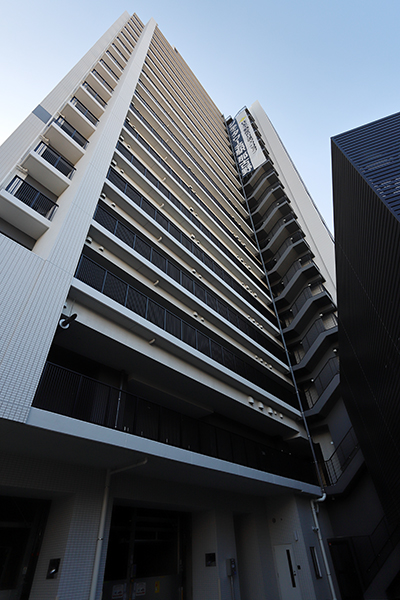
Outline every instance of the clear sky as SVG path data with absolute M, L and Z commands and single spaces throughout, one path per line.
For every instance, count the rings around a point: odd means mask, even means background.
M 0 57 L 1 88 L 0 101 L 0 143 L 5 139 L 118 17 L 126 10 L 131 14 L 135 11 L 144 23 L 153 16 L 169 42 L 176 47 L 225 116 L 236 114 L 239 109 L 259 100 L 274 125 L 328 225 L 332 229 L 331 175 L 330 170 L 330 137 L 400 110 L 399 46 L 400 0 L 260 0 L 204 0 L 197 2 L 178 0 L 70 0 L 64 3 L 57 0 L 20 0 L 14 3 L 3 1 L 1 11 Z

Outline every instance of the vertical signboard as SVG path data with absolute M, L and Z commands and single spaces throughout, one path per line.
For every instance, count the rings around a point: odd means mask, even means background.
M 236 116 L 228 126 L 232 142 L 233 147 L 242 177 L 251 172 L 266 161 L 264 154 L 260 146 L 245 108 L 236 115 Z

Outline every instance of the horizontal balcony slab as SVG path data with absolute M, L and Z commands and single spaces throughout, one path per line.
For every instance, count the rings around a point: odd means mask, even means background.
M 161 357 L 158 362 L 165 360 L 170 364 L 174 363 L 177 371 L 188 377 L 191 372 L 191 377 L 197 381 L 202 377 L 207 382 L 207 386 L 213 389 L 219 388 L 229 390 L 228 395 L 232 399 L 236 392 L 261 400 L 263 407 L 254 404 L 255 419 L 259 419 L 261 414 L 268 417 L 264 408 L 269 406 L 278 413 L 283 416 L 267 426 L 273 427 L 276 435 L 289 429 L 298 431 L 302 429 L 296 421 L 300 415 L 298 408 L 292 406 L 277 396 L 268 391 L 268 384 L 269 370 L 265 367 L 266 386 L 262 388 L 258 385 L 194 348 L 98 291 L 75 278 L 71 287 L 71 294 L 82 306 L 80 318 L 92 328 L 101 326 L 96 315 L 100 315 L 116 325 L 113 326 L 115 340 L 119 335 L 121 327 L 126 332 L 120 343 L 128 344 L 138 352 L 149 354 L 151 345 L 151 353 Z M 282 381 L 282 394 L 288 390 L 287 383 Z M 226 403 L 219 408 L 223 412 L 227 407 Z M 90 312 L 86 313 L 82 307 L 87 308 Z M 125 366 L 129 373 L 129 365 Z
M 46 139 L 51 145 L 55 149 L 63 156 L 75 165 L 85 153 L 85 148 L 79 144 L 67 133 L 62 130 L 60 126 L 53 122 L 45 134 Z
M 1 438 L 8 451 L 21 453 L 21 449 L 31 455 L 48 459 L 49 454 L 55 460 L 105 469 L 132 465 L 136 463 L 135 476 L 173 481 L 188 485 L 202 486 L 231 492 L 264 497 L 271 494 L 282 494 L 290 492 L 301 493 L 307 496 L 320 496 L 320 488 L 316 485 L 232 463 L 117 431 L 38 409 L 32 408 L 26 424 L 7 422 L 7 427 L 1 427 Z
M 93 94 L 88 91 L 87 88 L 80 86 L 75 92 L 75 96 L 98 120 L 104 112 L 105 108 L 102 104 L 101 99 L 102 101 L 101 95 L 98 102 L 93 95 L 97 93 L 93 90 Z
M 96 129 L 96 126 L 92 123 L 78 110 L 70 102 L 65 105 L 62 111 L 62 116 L 74 127 L 87 139 L 89 138 Z
M 107 102 L 111 99 L 112 95 L 112 89 L 107 82 L 101 79 L 101 75 L 98 71 L 96 77 L 96 73 L 97 69 L 95 69 L 89 73 L 86 78 L 87 83 L 102 97 L 105 102 Z
M 0 192 L 0 217 L 10 224 L 34 239 L 37 240 L 50 228 L 50 221 L 46 218 L 3 189 Z
M 70 179 L 67 177 L 36 152 L 32 151 L 23 162 L 23 167 L 27 169 L 30 176 L 58 197 L 65 191 L 70 184 Z

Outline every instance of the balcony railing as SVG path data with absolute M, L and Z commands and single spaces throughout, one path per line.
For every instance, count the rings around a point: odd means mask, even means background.
M 357 452 L 359 447 L 357 438 L 352 427 L 344 437 L 331 456 L 325 463 L 325 473 L 328 477 L 328 485 L 332 485 L 336 484 L 347 467 Z
M 111 44 L 113 48 L 126 63 L 128 60 L 128 58 L 124 56 L 124 55 L 116 45 L 117 44 L 113 43 Z
M 118 82 L 119 78 L 115 73 L 107 64 L 103 59 L 100 59 L 99 63 L 103 66 L 108 73 L 116 80 L 117 80 Z
M 93 69 L 92 73 L 102 84 L 109 92 L 110 93 L 112 94 L 114 90 L 113 89 L 109 83 L 99 74 L 97 70 Z
M 124 68 L 119 62 L 112 54 L 108 49 L 106 52 L 106 53 L 109 58 L 116 64 L 118 68 L 122 71 L 124 70 Z
M 400 526 L 392 527 L 384 516 L 370 535 L 356 536 L 350 537 L 351 545 L 354 552 L 359 570 L 365 590 L 369 586 L 392 552 L 400 541 Z
M 266 269 L 269 271 L 273 270 L 280 258 L 284 255 L 288 248 L 292 247 L 297 241 L 303 240 L 303 243 L 306 244 L 303 234 L 300 232 L 296 232 L 294 235 L 284 241 L 279 248 L 274 254 L 274 258 L 266 264 Z
M 97 125 L 99 121 L 91 111 L 90 111 L 75 97 L 74 96 L 71 100 L 71 104 L 86 118 L 94 125 L 97 126 Z
M 314 469 L 310 458 L 299 458 L 289 452 L 276 447 L 266 445 L 196 419 L 191 418 L 135 395 L 51 363 L 47 363 L 33 402 L 34 407 L 51 412 L 149 439 L 165 444 L 263 471 L 305 482 L 317 484 Z
M 304 391 L 307 402 L 309 408 L 311 408 L 315 405 L 319 398 L 331 382 L 335 376 L 339 374 L 339 357 L 331 357 L 317 376 L 312 380 L 309 388 Z
M 178 316 L 86 256 L 82 255 L 78 265 L 75 277 L 128 309 L 204 355 L 210 358 L 236 374 L 275 395 L 292 406 L 296 406 L 296 400 L 293 394 L 277 381 L 266 369 L 262 372 L 235 354 L 226 346 L 219 343 L 200 330 Z
M 77 144 L 83 148 L 86 148 L 89 143 L 87 139 L 83 136 L 69 123 L 64 119 L 66 118 L 59 116 L 55 122 L 58 126 L 74 140 Z
M 68 178 L 71 179 L 75 171 L 74 166 L 57 152 L 43 142 L 42 142 L 35 148 L 35 152 L 59 171 Z
M 272 353 L 284 363 L 285 355 L 282 349 L 274 342 L 269 339 L 249 320 L 244 318 L 235 308 L 213 293 L 198 281 L 197 277 L 191 274 L 174 260 L 165 253 L 154 243 L 138 234 L 133 227 L 119 220 L 99 204 L 95 212 L 94 219 L 126 244 L 136 251 L 162 271 L 169 275 L 173 280 L 210 307 L 229 322 L 265 349 Z
M 108 104 L 86 81 L 82 84 L 82 86 L 99 104 L 104 108 Z
M 41 215 L 49 220 L 53 218 L 55 212 L 58 207 L 57 203 L 50 199 L 35 188 L 16 175 L 5 190 Z
M 106 178 L 131 200 L 146 212 L 149 217 L 153 219 L 183 245 L 187 250 L 193 254 L 232 288 L 265 316 L 271 323 L 277 324 L 271 313 L 264 309 L 263 305 L 243 287 L 225 270 L 195 243 L 159 210 L 158 210 L 145 198 L 122 176 L 111 167 Z M 175 205 L 182 213 L 216 244 L 218 248 L 228 256 L 245 272 L 245 267 L 226 247 L 223 243 L 210 232 L 187 207 L 180 202 L 164 185 L 153 176 L 135 156 L 131 155 L 130 161 Z
M 333 328 L 337 326 L 337 319 L 333 312 L 321 318 L 318 318 L 309 329 L 301 341 L 301 345 L 306 353 L 311 347 L 320 334 Z

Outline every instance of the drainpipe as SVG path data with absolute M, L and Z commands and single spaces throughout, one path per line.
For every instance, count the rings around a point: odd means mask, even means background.
M 318 515 L 319 507 L 316 503 L 322 503 L 326 498 L 326 493 L 324 492 L 321 498 L 313 499 L 310 502 L 313 516 L 314 524 L 313 531 L 317 534 L 322 556 L 328 581 L 328 583 L 332 596 L 332 600 L 337 600 L 332 577 L 324 546 L 321 532 L 318 519 Z
M 101 513 L 98 534 L 96 545 L 96 549 L 94 562 L 90 592 L 88 600 L 95 600 L 97 588 L 97 584 L 104 538 L 104 533 L 108 504 L 110 481 L 112 475 L 138 467 L 146 464 L 148 460 L 147 457 L 145 459 L 137 463 L 128 466 L 113 470 L 107 469 L 105 483 Z

